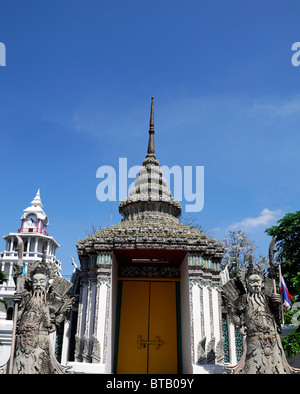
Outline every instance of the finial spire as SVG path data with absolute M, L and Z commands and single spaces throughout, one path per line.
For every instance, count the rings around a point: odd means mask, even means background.
M 36 195 L 34 199 L 31 203 L 32 206 L 40 206 L 42 208 L 43 206 L 41 201 L 40 192 L 40 188 L 39 188 Z
M 152 96 L 151 101 L 151 105 L 150 120 L 150 126 L 149 131 L 155 132 L 154 131 L 154 99 Z
M 150 118 L 149 137 L 148 149 L 147 153 L 150 154 L 155 154 L 154 137 L 154 132 L 155 134 L 154 127 L 154 99 L 152 96 L 151 101 L 151 105 Z

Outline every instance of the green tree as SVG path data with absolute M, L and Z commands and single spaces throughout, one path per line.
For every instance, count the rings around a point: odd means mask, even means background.
M 8 280 L 4 272 L 0 270 L 0 285 L 4 283 L 2 282 L 6 282 Z
M 287 357 L 290 358 L 294 357 L 296 354 L 300 352 L 300 332 L 293 332 L 295 333 L 290 333 L 287 337 L 282 340 L 283 346 L 287 354 Z
M 299 278 L 300 264 L 300 210 L 295 213 L 290 213 L 285 215 L 282 219 L 278 220 L 278 224 L 265 230 L 267 234 L 273 237 L 277 235 L 276 247 L 278 251 L 275 258 L 281 262 L 282 272 L 287 286 L 291 294 L 300 294 L 300 282 Z
M 284 317 L 285 324 L 293 324 L 293 320 L 299 315 L 300 308 L 295 308 L 297 302 L 299 302 L 300 286 L 300 210 L 295 213 L 286 214 L 283 218 L 278 221 L 276 225 L 266 229 L 266 233 L 272 237 L 277 236 L 276 247 L 278 251 L 276 259 L 280 261 L 284 278 L 289 291 L 294 297 L 291 303 L 292 309 L 285 312 Z M 300 352 L 300 325 L 298 325 L 295 332 L 288 335 L 282 342 L 288 357 L 292 357 Z M 299 317 L 295 320 L 299 321 Z

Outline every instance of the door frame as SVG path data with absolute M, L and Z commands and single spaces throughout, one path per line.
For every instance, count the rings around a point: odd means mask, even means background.
M 182 374 L 182 351 L 181 328 L 181 313 L 180 282 L 180 278 L 159 278 L 143 277 L 139 278 L 125 277 L 118 277 L 117 295 L 116 312 L 115 336 L 113 368 L 113 372 L 115 375 L 117 370 L 118 352 L 119 339 L 120 323 L 121 306 L 122 294 L 122 287 L 124 281 L 144 281 L 149 282 L 153 281 L 170 282 L 175 282 L 176 296 L 176 309 L 177 331 L 177 368 L 178 374 Z

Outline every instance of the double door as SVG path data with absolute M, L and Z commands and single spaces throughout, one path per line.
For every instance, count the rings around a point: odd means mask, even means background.
M 119 331 L 117 361 L 117 373 L 151 374 L 168 373 L 177 373 L 177 324 L 176 301 L 176 283 L 171 281 L 124 280 L 122 286 L 122 290 Z

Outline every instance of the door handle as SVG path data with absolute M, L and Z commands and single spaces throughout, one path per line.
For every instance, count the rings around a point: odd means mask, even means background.
M 159 350 L 160 346 L 164 344 L 164 341 L 161 341 L 159 337 L 160 336 L 156 336 L 155 340 L 153 341 L 149 341 L 143 340 L 141 335 L 140 334 L 137 338 L 137 348 L 140 349 L 143 347 L 145 347 L 147 345 L 154 345 L 156 350 Z
M 161 341 L 159 337 L 160 336 L 156 336 L 155 343 L 155 349 L 158 350 L 159 350 L 159 347 L 164 344 L 164 341 Z
M 142 348 L 142 337 L 140 334 L 137 338 L 137 348 L 140 349 Z

